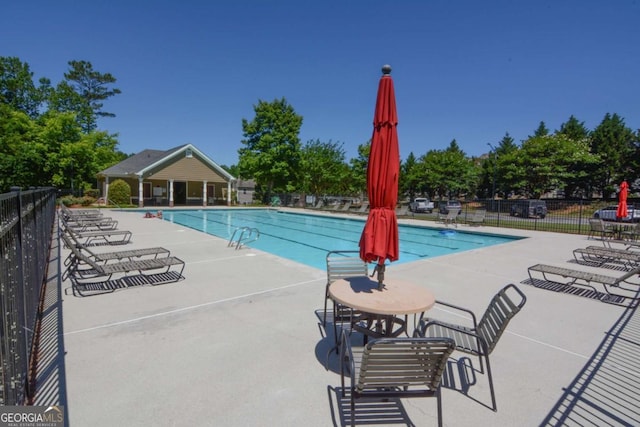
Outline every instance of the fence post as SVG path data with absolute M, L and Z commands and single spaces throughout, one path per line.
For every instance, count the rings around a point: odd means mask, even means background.
M 579 207 L 579 217 L 578 226 L 579 232 L 578 234 L 582 235 L 582 229 L 583 211 L 583 203 L 584 199 L 581 198 L 580 200 Z

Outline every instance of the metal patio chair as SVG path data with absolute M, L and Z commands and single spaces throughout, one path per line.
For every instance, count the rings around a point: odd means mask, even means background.
M 483 225 L 485 220 L 486 214 L 486 210 L 484 209 L 478 209 L 474 211 L 472 216 L 467 220 L 467 224 L 472 226 L 476 226 Z
M 355 401 L 362 399 L 377 399 L 427 397 L 435 397 L 437 403 L 438 426 L 442 426 L 441 380 L 446 367 L 448 358 L 455 348 L 455 341 L 449 338 L 387 338 L 371 340 L 364 348 L 360 358 L 355 357 L 348 334 L 343 331 L 341 347 L 341 374 L 342 396 L 346 397 L 345 377 L 349 374 L 350 380 L 349 392 L 351 425 L 356 426 L 357 415 Z
M 326 256 L 326 262 L 327 280 L 325 288 L 325 296 L 322 323 L 326 329 L 328 306 L 328 302 L 330 298 L 329 291 L 329 286 L 337 280 L 361 276 L 368 276 L 368 265 L 359 257 L 359 251 L 353 250 L 338 250 L 328 252 Z M 350 324 L 358 318 L 362 318 L 362 313 L 357 312 L 350 308 L 334 302 L 332 316 L 336 347 L 339 343 L 339 337 L 337 331 L 337 323 L 349 322 Z
M 457 227 L 457 219 L 460 212 L 460 209 L 454 208 L 449 208 L 449 209 L 446 215 L 440 214 L 440 220 L 446 225 L 444 226 L 452 225 L 456 227 Z
M 427 337 L 447 337 L 455 340 L 455 349 L 459 351 L 477 356 L 480 363 L 480 372 L 484 373 L 482 358 L 486 361 L 486 371 L 489 383 L 493 410 L 497 410 L 494 388 L 490 365 L 489 356 L 496 346 L 511 319 L 522 309 L 526 302 L 526 295 L 513 284 L 509 284 L 500 290 L 493 298 L 479 322 L 476 321 L 476 316 L 471 310 L 437 300 L 435 305 L 442 305 L 465 313 L 470 317 L 471 325 L 466 326 L 448 323 L 428 318 L 422 319 L 416 332 L 416 336 Z M 517 297 L 516 301 L 512 297 Z
M 593 236 L 599 236 L 600 239 L 604 239 L 608 237 L 611 238 L 615 237 L 615 231 L 613 228 L 606 224 L 604 220 L 596 218 L 590 218 L 589 221 L 590 229 L 588 237 L 590 239 L 595 237 Z

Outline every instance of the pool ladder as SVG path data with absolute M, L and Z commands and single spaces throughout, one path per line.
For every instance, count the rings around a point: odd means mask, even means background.
M 235 229 L 228 243 L 228 247 L 235 246 L 236 251 L 244 245 L 258 240 L 260 233 L 258 229 L 244 226 L 246 227 L 239 227 Z M 238 236 L 236 240 L 236 235 Z

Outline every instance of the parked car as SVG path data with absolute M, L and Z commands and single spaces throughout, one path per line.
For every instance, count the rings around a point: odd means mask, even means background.
M 410 211 L 417 213 L 422 212 L 431 213 L 434 208 L 434 204 L 427 198 L 415 198 L 413 202 L 410 203 L 409 207 Z
M 607 221 L 617 221 L 616 212 L 617 214 L 617 205 L 613 205 L 600 209 L 596 210 L 593 215 L 594 218 L 598 218 Z M 622 221 L 627 222 L 640 222 L 640 208 L 636 208 L 632 205 L 628 205 L 627 210 L 628 216 L 622 219 Z
M 460 202 L 456 200 L 447 200 L 449 201 L 439 203 L 439 212 L 442 214 L 448 214 L 450 209 L 458 209 L 458 214 L 460 214 L 462 210 L 462 206 Z
M 536 217 L 543 219 L 547 216 L 547 208 L 545 200 L 516 200 L 512 205 L 510 211 L 510 216 L 517 216 L 525 218 Z

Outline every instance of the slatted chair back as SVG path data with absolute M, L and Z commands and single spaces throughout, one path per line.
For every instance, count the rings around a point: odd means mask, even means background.
M 447 213 L 446 215 L 442 216 L 442 220 L 445 225 L 450 224 L 458 226 L 457 225 L 457 219 L 460 212 L 460 208 L 450 208 Z
M 100 265 L 91 257 L 82 253 L 80 247 L 88 251 L 85 247 L 73 242 L 71 238 L 65 233 L 61 233 L 60 235 L 64 243 L 64 246 L 70 249 L 73 260 L 70 268 L 76 267 L 79 262 L 85 263 L 93 269 L 99 272 L 102 272 L 102 266 Z
M 449 355 L 453 352 L 455 345 L 454 340 L 447 338 L 394 338 L 374 340 L 368 343 L 364 350 L 358 377 L 355 386 L 355 391 L 362 394 L 368 391 L 379 391 L 386 388 L 391 393 L 401 397 L 415 395 L 430 395 L 439 388 Z
M 323 317 L 323 325 L 326 325 L 327 309 L 327 305 L 329 297 L 329 286 L 337 280 L 368 275 L 368 265 L 359 258 L 359 251 L 338 250 L 327 252 L 326 259 L 327 281 L 325 289 L 325 297 Z M 336 304 L 336 312 L 333 314 L 334 320 L 343 320 L 352 314 L 342 307 Z M 338 339 L 336 334 L 336 340 Z
M 406 216 L 408 213 L 409 206 L 407 205 L 401 205 L 400 207 L 396 208 L 395 212 L 397 217 L 404 216 Z
M 598 235 L 602 238 L 609 236 L 613 236 L 615 232 L 608 227 L 602 219 L 596 218 L 589 218 L 590 231 L 588 237 L 591 238 Z
M 469 224 L 474 225 L 478 225 L 484 223 L 486 215 L 486 210 L 484 209 L 477 209 L 473 214 L 469 220 Z
M 89 257 L 95 261 L 97 255 L 88 248 L 77 240 L 76 234 L 72 233 L 71 230 L 63 230 L 60 234 L 64 247 L 72 249 L 70 254 L 68 256 L 64 261 L 64 265 L 68 266 L 77 259 L 76 252 L 72 248 L 76 248 L 81 255 L 81 249 L 87 252 Z
M 337 280 L 353 277 L 364 276 L 368 276 L 368 265 L 359 258 L 359 251 L 329 251 L 326 256 L 327 278 L 327 286 Z
M 511 319 L 519 312 L 526 302 L 526 297 L 518 288 L 513 285 L 507 285 L 494 296 L 484 314 L 478 323 L 476 331 L 483 339 L 487 347 L 486 350 L 489 355 L 492 352 L 506 328 Z M 514 289 L 521 299 L 518 303 L 514 302 L 508 293 L 509 289 Z
M 379 399 L 425 397 L 436 397 L 437 406 L 438 426 L 442 426 L 441 382 L 449 357 L 456 347 L 452 338 L 387 338 L 372 340 L 365 346 L 359 365 L 354 358 L 351 342 L 347 333 L 343 333 L 342 338 L 341 373 L 342 395 L 346 396 L 345 378 L 348 366 L 350 377 L 350 387 L 351 425 L 356 426 L 357 413 L 354 401 L 361 398 L 370 399 L 375 398 Z

